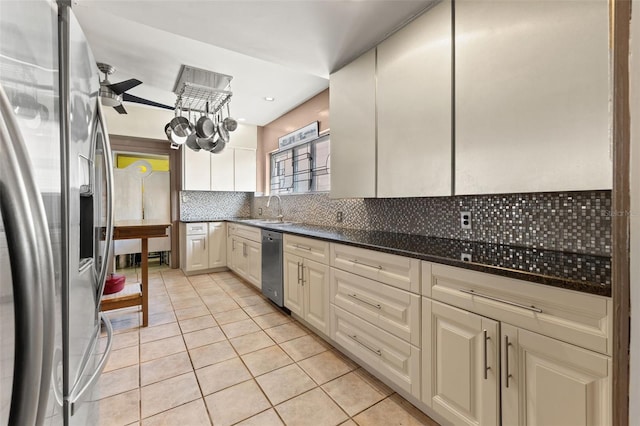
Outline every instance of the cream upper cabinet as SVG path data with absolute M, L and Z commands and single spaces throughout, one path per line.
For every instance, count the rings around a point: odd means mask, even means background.
M 496 426 L 500 424 L 499 382 L 500 378 L 499 325 L 496 321 L 434 301 L 423 297 L 423 322 L 422 377 L 422 401 L 455 425 L 489 425 Z
M 451 126 L 451 37 L 451 1 L 443 1 L 422 15 L 382 43 L 377 47 L 377 197 L 404 197 L 443 196 L 452 194 L 451 174 L 452 141 Z M 332 142 L 335 137 L 332 114 Z
M 476 0 L 455 3 L 455 194 L 505 193 L 605 189 L 612 188 L 612 165 L 610 153 L 609 10 L 609 2 L 605 0 L 544 2 L 513 0 Z
M 331 197 L 338 198 L 361 197 L 376 197 L 376 122 L 375 77 L 376 50 L 373 49 L 331 75 L 330 80 L 331 144 Z
M 234 149 L 225 148 L 220 154 L 210 155 L 211 180 L 209 188 L 213 191 L 235 191 L 235 176 Z
M 215 154 L 202 150 L 195 152 L 185 146 L 181 148 L 183 152 L 183 190 L 225 191 L 256 192 L 256 160 L 257 138 L 257 126 L 240 124 L 235 132 L 230 133 L 230 142 L 221 153 Z
M 202 190 L 206 191 L 210 190 L 211 171 L 210 166 L 210 160 L 211 154 L 202 150 L 197 152 L 193 151 L 185 146 L 182 147 L 183 155 L 183 175 L 182 190 Z
M 518 425 L 527 426 L 568 425 L 610 425 L 612 420 L 611 405 L 611 358 L 516 327 L 502 323 L 502 424 L 506 426 Z
M 256 192 L 256 149 L 235 148 L 234 151 L 234 190 L 244 192 Z

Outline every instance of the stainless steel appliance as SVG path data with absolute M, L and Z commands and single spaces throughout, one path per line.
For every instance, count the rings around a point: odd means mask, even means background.
M 280 307 L 284 307 L 283 282 L 283 248 L 282 233 L 266 230 L 262 230 L 262 289 L 263 294 Z
M 85 425 L 97 424 L 97 405 L 93 389 L 108 357 L 112 332 L 108 320 L 100 315 L 99 308 L 112 242 L 112 172 L 110 148 L 98 98 L 99 75 L 91 50 L 67 2 L 2 0 L 0 4 L 0 207 L 0 370 L 0 424 L 22 425 L 45 424 Z M 100 347 L 101 321 L 107 334 L 106 349 Z

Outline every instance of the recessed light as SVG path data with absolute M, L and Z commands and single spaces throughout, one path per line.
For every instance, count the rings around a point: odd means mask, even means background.
M 264 97 L 264 100 L 267 101 L 271 102 L 275 101 L 275 98 L 273 97 Z

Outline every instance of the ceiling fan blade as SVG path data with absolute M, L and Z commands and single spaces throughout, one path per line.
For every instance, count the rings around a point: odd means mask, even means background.
M 129 79 L 122 82 L 106 85 L 118 95 L 122 94 L 126 91 L 143 83 L 139 80 L 135 79 Z
M 123 105 L 122 104 L 112 107 L 120 114 L 127 114 L 127 112 Z
M 126 93 L 124 93 L 123 96 L 123 101 L 132 102 L 136 103 L 143 104 L 159 108 L 171 110 L 174 110 L 174 107 L 167 105 L 162 104 L 152 101 L 145 99 Z

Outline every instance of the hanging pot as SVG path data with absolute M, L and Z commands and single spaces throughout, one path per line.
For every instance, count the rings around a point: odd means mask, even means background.
M 229 103 L 227 103 L 227 116 L 223 121 L 223 126 L 228 132 L 232 132 L 236 130 L 238 125 L 238 122 L 230 116 Z
M 176 109 L 176 115 L 170 122 L 170 126 L 173 134 L 178 137 L 187 139 L 185 138 L 195 131 L 189 120 L 181 115 L 181 113 L 178 117 L 178 109 Z M 180 108 L 180 114 L 182 111 Z
M 206 139 L 212 138 L 214 134 L 216 129 L 213 121 L 208 117 L 209 109 L 209 104 L 207 101 L 206 106 L 206 114 L 200 117 L 196 124 L 196 132 L 198 137 Z

